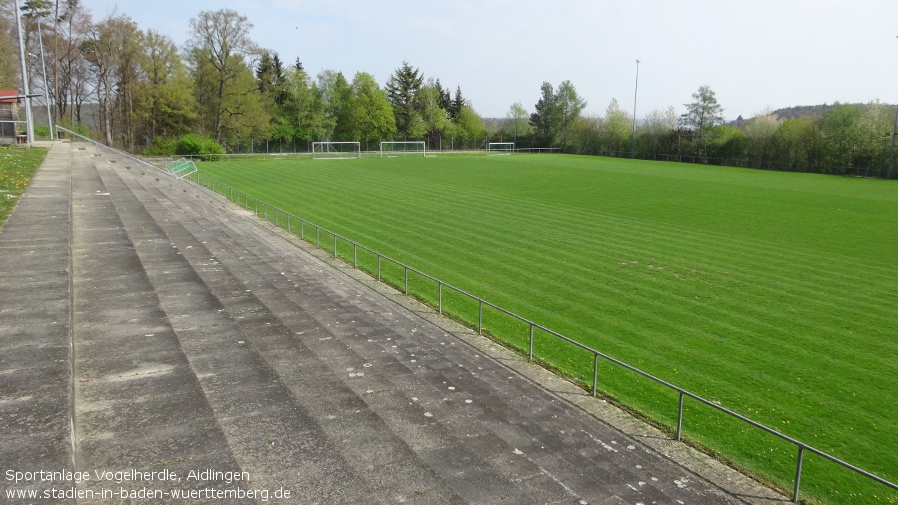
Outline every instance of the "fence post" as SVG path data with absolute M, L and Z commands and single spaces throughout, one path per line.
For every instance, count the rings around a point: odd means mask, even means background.
M 533 360 L 534 338 L 534 327 L 532 323 L 530 323 L 529 332 L 529 361 Z
M 594 353 L 594 368 L 593 379 L 592 396 L 595 397 L 597 396 L 597 381 L 598 361 L 599 355 Z
M 358 268 L 357 255 L 357 244 L 353 242 L 353 262 L 354 268 Z
M 676 440 L 680 442 L 681 438 L 682 426 L 684 398 L 684 394 L 681 390 L 679 396 L 679 400 L 678 415 L 676 433 Z
M 287 231 L 292 234 L 291 219 L 291 214 L 287 214 Z
M 334 248 L 333 253 L 335 259 L 337 256 L 337 238 L 336 234 L 333 234 L 333 235 Z
M 377 258 L 377 278 L 380 283 L 381 280 L 381 257 L 378 253 Z
M 316 228 L 316 247 L 319 247 L 320 249 L 320 228 L 316 225 L 315 230 Z
M 799 446 L 797 466 L 794 486 L 792 499 L 793 503 L 798 503 L 801 477 L 803 460 L 804 450 L 804 446 Z
M 409 290 L 408 289 L 408 267 L 404 265 L 404 275 L 405 291 L 405 295 L 408 295 Z
M 443 285 L 441 281 L 438 281 L 438 310 L 440 315 L 442 315 L 442 287 Z
M 300 219 L 300 236 L 301 240 L 304 240 L 304 220 L 302 219 Z

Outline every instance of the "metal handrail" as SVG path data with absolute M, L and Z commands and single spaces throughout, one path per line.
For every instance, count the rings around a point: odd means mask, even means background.
M 534 345 L 534 329 L 538 329 L 594 355 L 593 368 L 592 396 L 597 396 L 598 359 L 601 358 L 675 391 L 679 394 L 677 422 L 675 440 L 681 441 L 684 406 L 683 398 L 688 397 L 792 444 L 798 447 L 792 501 L 798 503 L 804 456 L 805 450 L 897 491 L 898 485 L 798 440 L 664 380 L 533 321 L 481 298 L 475 295 L 318 225 L 297 216 L 199 172 L 194 172 L 183 180 L 195 186 L 221 196 L 226 200 L 253 212 L 258 217 L 262 217 L 271 224 L 269 209 L 274 211 L 274 225 L 296 236 L 291 223 L 295 219 L 300 223 L 299 239 L 306 240 L 305 227 L 315 227 L 315 246 L 323 249 L 320 239 L 321 232 L 333 237 L 332 257 L 340 259 L 338 253 L 338 240 L 353 246 L 353 267 L 358 268 L 357 253 L 359 249 L 375 255 L 377 259 L 376 279 L 382 283 L 381 269 L 382 261 L 386 261 L 404 269 L 404 294 L 409 295 L 408 273 L 412 272 L 438 284 L 438 311 L 442 315 L 442 289 L 448 288 L 478 303 L 478 335 L 483 333 L 483 306 L 493 308 L 529 326 L 529 359 L 533 361 Z M 166 173 L 166 171 L 123 152 L 111 148 L 58 126 L 67 132 L 118 154 Z M 280 214 L 286 218 L 286 227 L 281 226 Z M 260 215 L 259 208 L 261 203 L 264 213 Z M 250 197 L 254 203 L 250 209 Z

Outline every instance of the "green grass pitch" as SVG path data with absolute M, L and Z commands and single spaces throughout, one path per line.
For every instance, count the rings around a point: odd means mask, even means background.
M 203 173 L 593 347 L 894 482 L 898 477 L 898 185 L 889 181 L 563 155 L 520 156 L 218 162 L 200 165 Z M 684 419 L 684 436 L 790 490 L 796 462 L 796 448 L 688 399 Z M 805 459 L 801 491 L 825 502 L 842 503 L 851 491 L 874 503 L 898 503 L 898 493 L 811 455 Z M 610 365 L 600 364 L 599 391 L 670 427 L 675 426 L 677 394 Z M 573 378 L 592 384 L 592 356 L 536 334 L 537 355 Z M 526 347 L 527 327 L 491 311 L 484 312 L 485 330 L 518 348 Z M 443 301 L 449 312 L 476 324 L 476 305 L 448 295 Z M 410 284 L 414 295 L 436 304 L 436 285 L 413 277 Z M 370 271 L 372 258 L 359 257 Z M 402 270 L 384 273 L 398 279 Z

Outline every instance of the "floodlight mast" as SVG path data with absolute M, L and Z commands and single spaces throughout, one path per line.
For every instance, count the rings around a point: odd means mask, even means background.
M 895 157 L 896 137 L 898 137 L 898 106 L 896 106 L 896 110 L 895 123 L 893 127 L 892 139 L 890 153 L 889 163 L 887 173 L 887 179 L 891 179 L 891 175 L 894 168 L 895 161 Z
M 47 82 L 47 76 L 42 39 L 42 29 L 40 21 L 40 17 L 37 18 L 40 57 L 43 75 L 44 95 L 46 104 L 49 130 L 50 140 L 55 140 L 55 134 L 50 102 L 49 97 L 49 92 Z
M 18 1 L 14 2 L 15 8 L 15 13 L 18 35 L 20 57 L 21 71 L 22 77 L 26 111 L 27 143 L 29 147 L 32 145 L 34 134 L 34 128 L 31 110 L 31 101 L 29 89 L 24 46 L 24 42 L 20 16 L 20 11 Z
M 638 88 L 638 84 L 639 66 L 640 61 L 638 58 L 636 61 L 636 78 L 634 92 L 634 105 L 633 120 L 631 136 L 631 152 L 630 154 L 631 158 L 635 158 L 635 144 L 636 122 L 636 108 Z
M 891 145 L 889 161 L 887 172 L 887 179 L 891 179 L 891 175 L 894 168 L 895 160 L 896 135 L 898 137 L 898 106 L 896 106 L 896 110 L 895 123 L 893 128 Z

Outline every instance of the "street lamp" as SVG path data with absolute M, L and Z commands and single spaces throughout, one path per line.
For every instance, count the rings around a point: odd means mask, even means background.
M 638 73 L 640 60 L 638 58 L 636 61 L 636 78 L 634 92 L 634 103 L 633 122 L 631 136 L 631 158 L 635 158 L 635 143 L 636 121 L 636 107 L 638 87 Z

